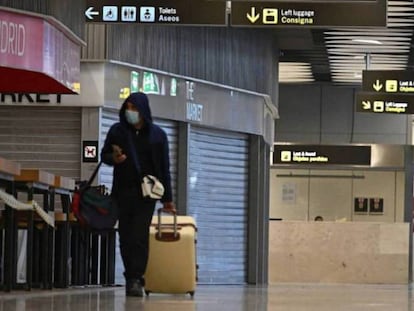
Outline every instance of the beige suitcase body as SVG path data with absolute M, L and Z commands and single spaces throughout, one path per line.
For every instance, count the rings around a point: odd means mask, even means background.
M 148 296 L 151 293 L 167 293 L 176 294 L 181 293 L 194 295 L 196 284 L 196 252 L 195 248 L 196 236 L 196 224 L 192 216 L 181 216 L 161 215 L 161 235 L 159 234 L 158 225 L 158 216 L 153 216 L 152 223 L 150 228 L 149 257 L 147 268 L 145 275 L 145 292 Z M 174 237 L 174 217 L 176 217 L 177 224 L 176 235 Z

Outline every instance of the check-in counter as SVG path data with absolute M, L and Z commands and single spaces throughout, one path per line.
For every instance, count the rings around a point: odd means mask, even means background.
M 274 221 L 270 221 L 269 226 L 269 283 L 292 282 L 315 282 L 326 283 L 405 284 L 409 284 L 409 223 L 344 222 Z

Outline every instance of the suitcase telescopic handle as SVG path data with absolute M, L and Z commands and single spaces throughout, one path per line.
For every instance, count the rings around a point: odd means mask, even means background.
M 169 213 L 173 215 L 173 225 L 174 235 L 174 239 L 176 239 L 178 234 L 177 233 L 177 216 L 176 211 L 172 210 L 165 209 L 163 208 L 159 208 L 158 211 L 158 222 L 157 227 L 158 231 L 157 234 L 160 239 L 161 239 L 162 234 L 161 231 L 161 214 L 162 212 Z

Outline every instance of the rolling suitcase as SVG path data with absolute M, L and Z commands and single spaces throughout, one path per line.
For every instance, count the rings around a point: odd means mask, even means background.
M 178 216 L 175 214 L 166 216 L 161 214 L 164 209 L 160 208 L 157 216 L 153 216 L 152 223 L 150 228 L 149 257 L 147 268 L 145 275 L 145 291 L 146 295 L 153 293 L 167 293 L 176 294 L 181 293 L 194 295 L 196 284 L 196 252 L 195 248 L 196 236 L 196 225 L 194 219 L 190 216 Z

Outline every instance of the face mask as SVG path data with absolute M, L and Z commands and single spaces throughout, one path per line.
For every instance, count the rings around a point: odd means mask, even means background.
M 125 110 L 125 115 L 126 119 L 129 124 L 134 125 L 138 123 L 140 119 L 139 112 L 137 111 L 129 110 Z

